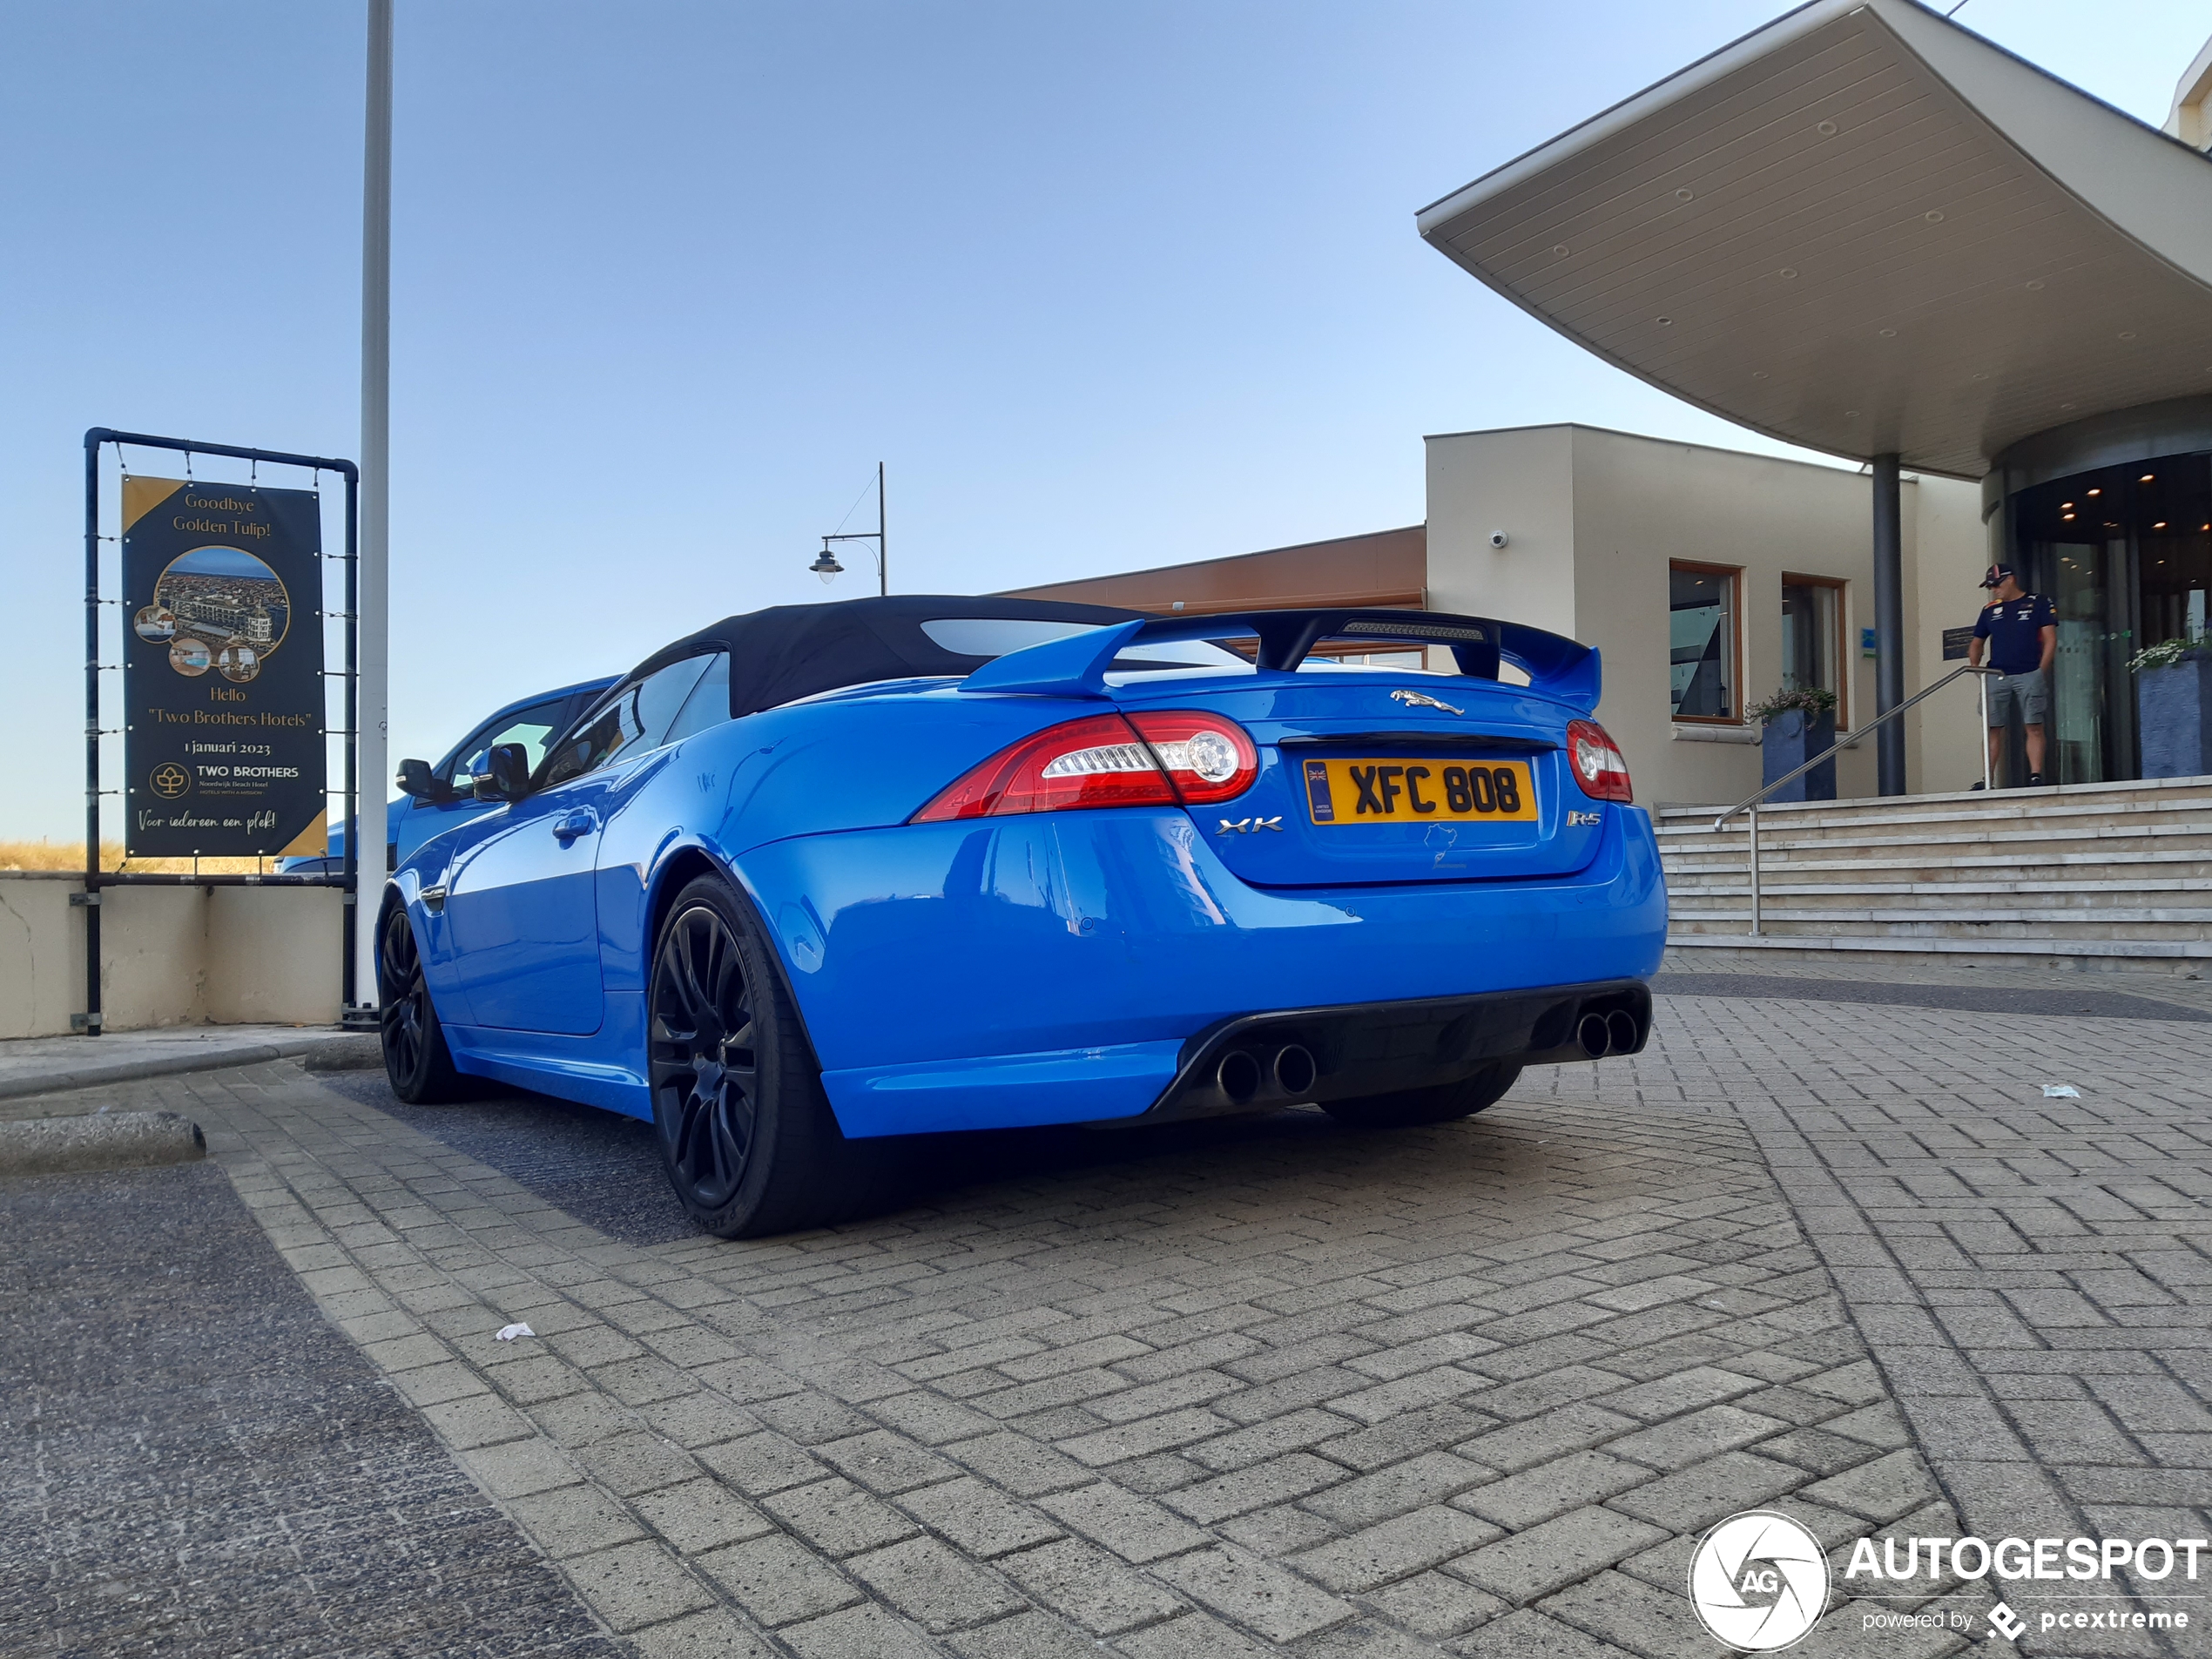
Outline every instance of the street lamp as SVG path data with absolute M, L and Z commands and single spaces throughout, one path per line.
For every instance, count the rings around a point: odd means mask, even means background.
M 822 550 L 809 568 L 826 585 L 846 569 L 834 555 L 831 543 L 838 542 L 875 542 L 877 545 L 872 551 L 878 563 L 880 596 L 887 597 L 887 540 L 886 536 L 884 465 L 879 462 L 878 473 L 879 524 L 876 531 L 824 535 Z

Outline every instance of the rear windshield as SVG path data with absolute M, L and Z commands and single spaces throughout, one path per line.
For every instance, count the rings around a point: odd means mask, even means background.
M 924 633 L 937 645 L 957 655 L 993 658 L 1096 629 L 1104 624 L 1018 618 L 953 618 L 931 619 L 920 624 Z M 1136 645 L 1117 655 L 1113 667 L 1125 671 L 1150 668 L 1185 668 L 1249 669 L 1250 659 L 1208 641 L 1192 640 Z

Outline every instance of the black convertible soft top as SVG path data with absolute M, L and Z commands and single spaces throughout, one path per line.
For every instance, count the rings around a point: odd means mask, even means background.
M 656 652 L 624 678 L 625 685 L 671 663 L 717 648 L 729 651 L 731 714 L 734 718 L 817 693 L 860 685 L 914 677 L 965 677 L 993 658 L 954 653 L 930 638 L 922 624 L 955 618 L 1053 621 L 1102 625 L 1130 620 L 1144 613 L 1113 608 L 1051 601 L 972 596 L 898 596 L 805 605 L 778 606 L 724 618 Z

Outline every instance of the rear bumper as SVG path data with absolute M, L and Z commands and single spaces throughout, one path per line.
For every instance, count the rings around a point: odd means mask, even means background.
M 1235 1021 L 1310 1018 L 1335 1010 L 1640 982 L 1657 969 L 1665 938 L 1665 894 L 1649 818 L 1640 809 L 1611 807 L 1598 852 L 1580 873 L 1555 879 L 1309 890 L 1257 889 L 1229 873 L 1185 813 L 1143 810 L 1061 813 L 800 837 L 752 849 L 738 867 L 777 943 L 845 1134 L 858 1136 L 1132 1118 L 1163 1101 L 1201 1047 Z
M 1523 1066 L 1588 1060 L 1641 1051 L 1651 1025 L 1651 996 L 1644 982 L 1624 981 L 1407 1001 L 1252 1015 L 1221 1023 L 1186 1042 L 1174 1081 L 1138 1121 L 1157 1122 L 1226 1115 L 1275 1105 L 1346 1099 L 1460 1082 L 1501 1060 Z

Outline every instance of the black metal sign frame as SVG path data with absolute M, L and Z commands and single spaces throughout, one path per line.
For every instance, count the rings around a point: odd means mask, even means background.
M 359 469 L 353 461 L 132 433 L 97 427 L 85 432 L 85 617 L 86 865 L 84 873 L 86 918 L 86 1035 L 102 1033 L 101 890 L 127 886 L 252 886 L 342 888 L 343 894 L 341 1011 L 356 1006 L 354 948 L 358 914 L 360 831 L 355 770 L 359 725 L 358 519 Z M 339 475 L 345 482 L 345 599 L 344 728 L 341 732 L 323 732 L 345 738 L 341 788 L 326 788 L 326 795 L 343 795 L 346 833 L 342 873 L 337 875 L 234 874 L 105 872 L 99 867 L 101 796 L 101 673 L 122 668 L 100 663 L 100 608 L 106 602 L 100 592 L 99 455 L 106 444 L 142 448 L 180 452 L 187 460 L 199 454 Z M 327 622 L 329 615 L 318 602 L 318 622 Z M 372 840 L 382 846 L 381 825 Z

